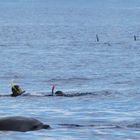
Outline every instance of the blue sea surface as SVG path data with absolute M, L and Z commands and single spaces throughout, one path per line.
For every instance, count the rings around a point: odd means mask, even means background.
M 140 0 L 78 0 L 74 1 L 62 0 L 0 0 L 0 96 L 0 117 L 11 116 L 26 116 L 33 117 L 51 126 L 50 130 L 44 130 L 25 132 L 0 131 L 0 139 L 5 140 L 70 140 L 139 140 L 140 136 L 140 17 Z M 25 96 L 20 96 L 15 98 L 3 96 L 11 94 L 10 83 L 12 79 L 26 91 Z M 56 90 L 62 90 L 65 94 L 76 95 L 72 97 L 48 97 L 44 95 L 51 93 L 52 84 L 56 84 Z M 96 41 L 96 35 L 99 35 L 99 42 Z M 137 41 L 134 41 L 134 35 L 137 35 Z

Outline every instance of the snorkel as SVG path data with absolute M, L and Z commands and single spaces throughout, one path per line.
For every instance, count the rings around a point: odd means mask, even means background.
M 52 96 L 54 96 L 54 92 L 55 86 L 53 83 L 52 88 Z

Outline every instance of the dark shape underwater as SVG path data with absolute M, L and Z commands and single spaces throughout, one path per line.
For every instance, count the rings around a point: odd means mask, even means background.
M 14 116 L 12 117 L 6 117 L 0 118 L 0 131 L 18 131 L 22 132 L 31 131 L 37 130 L 50 128 L 50 126 L 46 124 L 44 124 L 38 120 L 33 118 L 20 116 Z

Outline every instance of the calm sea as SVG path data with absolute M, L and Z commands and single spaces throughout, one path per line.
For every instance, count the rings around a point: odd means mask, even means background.
M 6 95 L 11 94 L 9 81 L 13 80 L 23 88 L 26 92 L 27 96 L 21 96 L 16 98 L 0 96 L 0 113 L 1 117 L 8 116 L 27 116 L 36 118 L 45 123 L 49 124 L 53 128 L 49 130 L 42 130 L 23 133 L 19 132 L 0 132 L 0 139 L 5 140 L 57 140 L 79 140 L 83 139 L 88 140 L 139 140 L 140 136 L 140 46 L 140 0 L 79 0 L 75 1 L 61 0 L 0 0 L 0 95 Z M 61 90 L 67 94 L 74 94 L 78 95 L 82 93 L 85 96 L 65 97 L 45 97 L 45 95 L 50 93 L 52 84 L 56 84 L 56 90 Z M 96 33 L 99 38 L 99 42 L 96 41 Z M 134 41 L 134 35 L 137 35 L 137 41 Z

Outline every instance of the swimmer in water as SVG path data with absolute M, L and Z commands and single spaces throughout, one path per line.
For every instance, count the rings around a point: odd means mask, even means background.
M 63 92 L 59 90 L 55 92 L 56 91 L 54 91 L 56 86 L 54 85 L 52 85 L 52 94 L 48 96 L 58 96 L 71 97 L 83 96 L 88 95 L 96 95 L 89 92 L 88 94 L 88 92 L 84 93 L 78 93 L 70 94 L 66 94 Z
M 11 96 L 14 97 L 22 95 L 25 91 L 21 89 L 19 85 L 17 85 L 12 82 L 11 85 L 11 90 L 12 92 Z
M 55 86 L 54 84 L 52 87 L 52 96 L 55 96 L 53 95 L 58 96 L 64 96 L 64 93 L 62 91 L 58 91 L 54 92 Z

